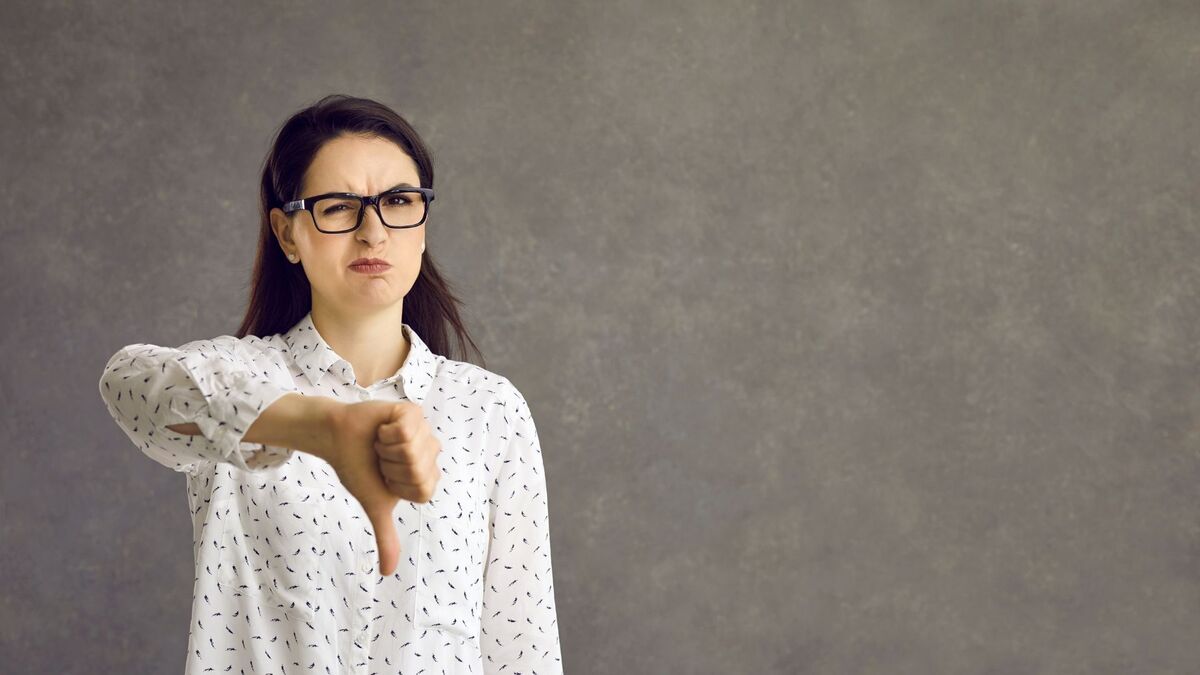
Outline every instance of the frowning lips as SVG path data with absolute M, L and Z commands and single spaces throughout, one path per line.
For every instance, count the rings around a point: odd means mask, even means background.
M 349 266 L 380 265 L 390 267 L 390 263 L 382 259 L 376 258 L 360 258 L 353 261 Z

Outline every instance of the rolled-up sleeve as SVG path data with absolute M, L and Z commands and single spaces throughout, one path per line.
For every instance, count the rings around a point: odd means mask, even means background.
M 110 415 L 135 445 L 153 460 L 176 471 L 192 473 L 208 462 L 226 462 L 248 471 L 257 471 L 276 465 L 290 455 L 290 450 L 243 442 L 243 436 L 260 413 L 285 394 L 297 390 L 277 350 L 266 349 L 236 337 L 226 335 L 171 347 L 139 343 L 123 347 L 108 360 L 98 386 Z M 195 423 L 202 435 L 180 434 L 167 425 Z
M 547 487 L 539 438 L 527 402 L 519 390 L 505 379 L 507 394 L 505 407 L 506 435 L 497 465 L 492 472 L 489 501 L 490 521 L 490 540 L 484 575 L 481 645 L 485 673 L 532 674 L 546 675 L 563 672 L 553 582 Z

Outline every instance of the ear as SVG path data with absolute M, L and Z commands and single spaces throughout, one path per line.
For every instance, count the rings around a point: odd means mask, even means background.
M 280 208 L 272 208 L 269 214 L 272 229 L 283 250 L 285 256 L 289 254 L 299 254 L 298 248 L 292 236 L 292 226 L 293 222 Z

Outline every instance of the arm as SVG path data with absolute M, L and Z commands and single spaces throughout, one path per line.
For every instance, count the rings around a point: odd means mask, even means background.
M 152 459 L 176 471 L 193 472 L 208 462 L 228 462 L 248 471 L 262 470 L 285 460 L 288 453 L 267 453 L 263 444 L 274 445 L 286 449 L 312 442 L 314 431 L 309 427 L 282 429 L 289 421 L 322 404 L 297 401 L 302 398 L 277 352 L 260 348 L 232 336 L 222 336 L 209 340 L 197 340 L 176 348 L 137 343 L 122 348 L 108 360 L 98 387 L 111 416 L 136 446 Z M 253 435 L 246 435 L 268 407 L 273 413 Z M 286 398 L 281 406 L 272 405 Z
M 562 674 L 562 667 L 552 573 L 546 484 L 538 435 L 526 401 L 515 387 L 508 383 L 509 396 L 506 408 L 507 437 L 493 470 L 489 502 L 491 536 L 484 574 L 481 644 L 485 673 L 513 673 Z
M 288 392 L 271 404 L 263 409 L 242 438 L 242 443 L 259 444 L 300 450 L 329 460 L 327 449 L 333 444 L 332 417 L 335 409 L 346 405 L 328 397 L 303 395 L 298 392 Z M 203 435 L 198 425 L 194 423 L 166 425 L 168 429 L 187 435 Z

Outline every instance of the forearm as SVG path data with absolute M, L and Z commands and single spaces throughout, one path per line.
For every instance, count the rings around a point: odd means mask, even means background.
M 325 458 L 332 445 L 332 426 L 333 412 L 345 405 L 331 398 L 318 396 L 307 396 L 297 393 L 290 393 L 281 397 L 261 412 L 244 435 L 243 442 L 290 448 Z M 167 426 L 180 433 L 200 435 L 199 427 L 193 423 Z

